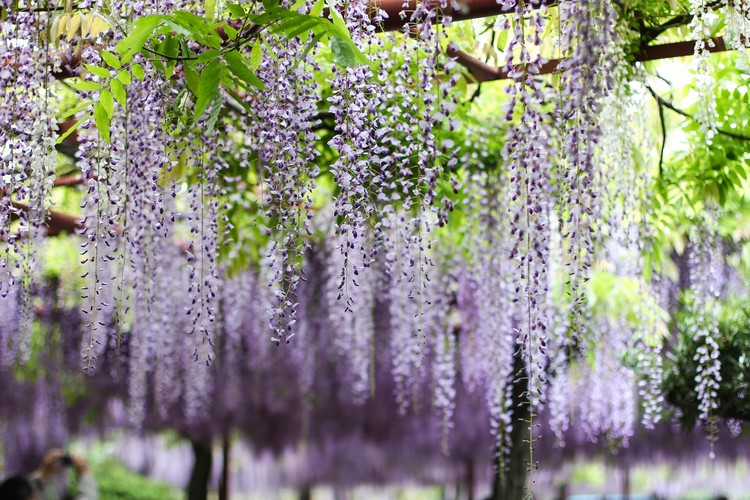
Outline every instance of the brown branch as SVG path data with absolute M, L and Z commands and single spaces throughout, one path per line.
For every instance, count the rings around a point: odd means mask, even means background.
M 51 210 L 47 212 L 47 218 L 46 222 L 47 226 L 47 236 L 54 236 L 65 233 L 75 234 L 76 231 L 82 230 L 84 226 L 80 218 L 69 214 Z M 24 203 L 13 201 L 12 204 L 17 210 L 24 211 L 28 211 L 29 209 L 28 205 Z
M 46 222 L 47 226 L 46 236 L 51 237 L 57 236 L 63 234 L 77 234 L 84 230 L 85 226 L 82 220 L 78 217 L 64 213 L 51 210 L 47 212 L 47 218 Z M 174 243 L 183 255 L 190 258 L 194 252 L 191 242 L 180 240 L 174 240 Z M 29 211 L 28 205 L 18 202 L 12 202 L 12 204 L 17 210 L 24 211 Z M 116 231 L 118 236 L 122 236 L 124 231 L 119 226 Z M 17 233 L 14 237 L 18 240 L 20 237 Z
M 53 185 L 54 187 L 67 186 L 75 186 L 83 184 L 85 181 L 85 176 L 82 174 L 72 174 L 70 175 L 64 176 L 56 178 Z
M 685 111 L 678 108 L 673 104 L 659 95 L 652 87 L 646 86 L 650 94 L 654 97 L 658 104 L 678 114 L 695 122 L 699 121 L 694 116 Z M 716 129 L 717 133 L 737 140 L 746 141 L 750 141 L 750 136 L 745 135 L 720 129 Z
M 470 73 L 479 83 L 483 82 L 500 80 L 508 78 L 508 72 L 503 69 L 491 66 L 484 62 L 460 50 L 449 48 L 446 52 L 449 57 L 453 57 L 461 64 L 468 69 Z M 694 55 L 695 41 L 685 41 L 646 47 L 635 57 L 635 61 L 641 62 L 679 57 L 690 56 Z M 726 51 L 733 49 L 727 46 L 723 38 L 710 38 L 710 43 L 706 43 L 706 49 L 713 53 Z M 538 74 L 542 75 L 556 72 L 560 63 L 566 59 L 551 59 L 540 66 Z M 515 69 L 522 70 L 520 65 Z
M 53 75 L 56 79 L 60 80 L 78 76 L 80 75 L 78 69 L 81 64 L 82 56 L 81 50 L 80 49 L 71 54 L 66 54 L 62 56 L 59 70 L 54 72 Z
M 449 7 L 443 14 L 451 16 L 452 21 L 458 21 L 486 17 L 508 14 L 514 12 L 515 8 L 508 8 L 500 4 L 495 0 L 458 0 L 458 8 Z M 376 27 L 383 31 L 397 31 L 403 29 L 404 23 L 409 21 L 412 14 L 417 8 L 417 0 L 408 0 L 408 7 L 404 9 L 404 0 L 378 0 L 372 10 L 379 8 L 389 16 Z M 555 5 L 558 0 L 531 0 L 526 3 L 534 8 Z M 407 15 L 403 20 L 401 16 L 402 11 Z M 429 0 L 434 5 L 439 3 L 435 0 Z
M 690 13 L 675 14 L 675 16 L 659 25 L 649 27 L 643 26 L 640 33 L 640 38 L 641 46 L 645 47 L 658 37 L 660 35 L 669 29 L 685 25 L 691 22 L 694 16 Z M 713 11 L 719 9 L 725 2 L 718 0 L 709 3 L 705 5 L 705 9 Z
M 446 53 L 450 58 L 455 58 L 457 62 L 467 68 L 474 79 L 479 83 L 500 80 L 509 78 L 507 70 L 492 66 L 465 52 L 448 46 Z M 543 63 L 540 67 L 539 74 L 549 74 L 557 71 L 558 66 L 562 60 L 559 59 L 553 59 Z M 516 69 L 522 70 L 522 66 L 517 66 Z
M 695 51 L 695 41 L 683 41 L 654 46 L 645 47 L 636 57 L 636 61 L 646 61 L 675 58 L 679 57 L 692 56 Z M 706 51 L 713 53 L 722 52 L 734 49 L 727 46 L 722 36 L 716 38 L 712 38 L 706 41 Z
M 660 122 L 661 129 L 662 139 L 660 150 L 659 162 L 658 166 L 659 176 L 661 177 L 663 173 L 663 168 L 665 149 L 666 149 L 667 133 L 665 117 L 664 110 L 664 105 L 661 101 L 657 100 Z M 654 92 L 649 86 L 649 90 L 654 94 Z

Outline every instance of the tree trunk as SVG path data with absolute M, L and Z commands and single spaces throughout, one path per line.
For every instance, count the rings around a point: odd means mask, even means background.
M 466 478 L 467 494 L 466 496 L 467 500 L 474 500 L 475 498 L 474 492 L 475 482 L 475 476 L 474 459 L 469 458 L 466 463 L 467 470 L 466 471 Z
M 347 500 L 349 499 L 349 495 L 348 488 L 346 488 L 342 486 L 337 486 L 339 487 L 334 487 L 334 500 Z
M 302 485 L 299 491 L 299 500 L 311 500 L 312 498 L 312 489 L 310 484 L 306 484 Z
M 219 500 L 229 500 L 229 474 L 231 450 L 231 441 L 228 429 L 224 434 L 223 438 L 222 453 L 222 471 L 219 489 Z
M 187 490 L 187 500 L 207 500 L 208 492 L 208 485 L 210 477 L 212 465 L 212 451 L 210 441 L 206 442 L 203 441 L 191 440 L 195 460 L 188 485 Z
M 527 384 L 526 378 L 522 376 L 525 372 L 524 361 L 520 352 L 514 355 L 514 380 L 512 384 L 512 402 L 511 407 L 513 411 L 512 419 L 513 423 L 510 435 L 510 450 L 504 461 L 505 467 L 496 467 L 493 480 L 491 500 L 523 500 L 526 496 L 526 479 L 529 465 L 527 460 L 529 454 L 528 431 L 528 423 L 530 415 L 530 410 L 526 396 Z

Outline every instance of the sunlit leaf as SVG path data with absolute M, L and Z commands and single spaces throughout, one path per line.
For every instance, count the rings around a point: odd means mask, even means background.
M 122 63 L 127 63 L 131 61 L 134 55 L 141 50 L 154 31 L 166 17 L 162 15 L 155 14 L 142 17 L 136 20 L 129 35 L 116 44 L 115 51 L 120 55 Z
M 219 60 L 213 60 L 204 67 L 201 73 L 199 82 L 194 114 L 196 120 L 201 118 L 207 107 L 217 96 L 223 71 L 223 66 Z
M 100 52 L 102 58 L 108 65 L 114 69 L 120 69 L 122 65 L 118 57 L 114 54 L 105 50 Z
M 266 88 L 263 83 L 247 65 L 243 56 L 236 51 L 229 51 L 224 56 L 224 58 L 227 63 L 227 67 L 234 75 L 247 84 L 260 90 L 265 90 Z
M 102 102 L 97 102 L 94 106 L 94 119 L 100 136 L 106 143 L 110 143 L 110 129 L 111 123 L 110 118 L 107 111 L 101 103 Z
M 120 81 L 116 79 L 112 79 L 110 82 L 110 90 L 115 100 L 125 109 L 127 99 L 127 95 L 126 91 L 124 87 Z

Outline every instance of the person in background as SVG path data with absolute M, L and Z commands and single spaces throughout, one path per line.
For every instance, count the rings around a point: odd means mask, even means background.
M 53 449 L 46 454 L 40 467 L 29 476 L 13 476 L 0 484 L 0 500 L 52 500 L 57 498 L 58 491 L 55 485 L 56 481 L 64 477 L 68 469 L 72 469 L 75 475 L 76 491 L 68 494 L 62 498 L 74 500 L 98 500 L 98 492 L 95 480 L 85 459 L 79 456 L 66 453 L 58 449 Z
M 13 476 L 0 483 L 0 500 L 37 500 L 36 490 L 31 480 L 26 477 L 21 475 Z

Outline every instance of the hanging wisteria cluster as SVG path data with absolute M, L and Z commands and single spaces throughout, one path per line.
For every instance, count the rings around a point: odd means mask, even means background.
M 49 51 L 47 43 L 37 41 L 43 38 L 43 20 L 40 15 L 32 12 L 21 12 L 3 21 L 0 29 L 4 35 L 0 41 L 0 103 L 0 173 L 0 236 L 3 248 L 0 263 L 3 278 L 0 285 L 0 295 L 18 297 L 25 305 L 17 311 L 21 319 L 14 339 L 6 339 L 16 346 L 20 359 L 28 361 L 32 331 L 32 285 L 39 277 L 37 255 L 44 238 L 44 228 L 56 161 L 55 149 L 56 121 L 58 98 L 51 88 L 53 78 L 52 71 L 59 62 Z M 8 11 L 13 2 L 4 3 L 1 8 Z M 18 228 L 10 230 L 16 220 Z M 13 290 L 16 283 L 21 287 Z
M 86 373 L 106 367 L 88 383 L 119 386 L 112 399 L 128 398 L 127 424 L 144 428 L 172 425 L 202 436 L 239 426 L 284 431 L 269 447 L 282 448 L 297 440 L 309 440 L 332 419 L 319 401 L 336 402 L 358 417 L 386 391 L 398 414 L 432 413 L 444 452 L 458 448 L 451 437 L 469 401 L 480 400 L 501 471 L 514 445 L 512 431 L 525 428 L 530 468 L 540 420 L 546 422 L 561 445 L 575 425 L 588 437 L 628 445 L 641 412 L 645 426 L 652 429 L 661 419 L 663 312 L 643 274 L 652 170 L 636 164 L 637 151 L 653 147 L 635 131 L 643 105 L 638 73 L 628 66 L 624 31 L 615 0 L 562 0 L 556 7 L 506 0 L 498 27 L 509 32 L 499 55 L 509 81 L 490 127 L 459 124 L 464 97 L 451 39 L 450 2 L 423 2 L 401 12 L 402 32 L 380 33 L 388 14 L 365 2 L 297 2 L 292 19 L 288 4 L 256 3 L 188 13 L 193 3 L 124 1 L 115 10 L 96 0 L 50 10 L 4 2 L 0 27 L 0 235 L 3 241 L 0 275 L 0 368 L 26 363 L 32 354 L 32 325 L 41 282 L 38 252 L 44 241 L 57 162 L 55 143 L 60 112 L 76 120 L 74 163 L 80 174 L 80 221 L 76 226 L 81 271 L 80 336 L 75 343 Z M 690 282 L 695 298 L 699 413 L 709 430 L 715 426 L 719 372 L 716 318 L 711 311 L 720 245 L 714 233 L 691 235 Z M 707 2 L 693 1 L 693 24 L 702 95 L 711 95 L 706 70 Z M 727 1 L 728 36 L 735 48 L 747 45 L 747 8 Z M 555 32 L 556 80 L 541 76 L 551 50 L 544 34 Z M 697 118 L 710 138 L 717 128 L 710 101 Z M 142 27 L 152 24 L 135 51 L 130 48 Z M 218 21 L 202 31 L 198 19 Z
M 719 359 L 717 306 L 716 301 L 719 297 L 722 285 L 723 258 L 718 237 L 713 226 L 717 222 L 709 220 L 704 226 L 695 230 L 691 236 L 690 261 L 690 282 L 694 302 L 692 306 L 694 313 L 689 326 L 697 346 L 694 360 L 697 364 L 697 373 L 695 379 L 695 388 L 699 404 L 698 408 L 700 420 L 708 430 L 711 442 L 715 440 L 718 426 L 716 412 L 718 408 L 717 393 L 721 380 L 721 363 Z

